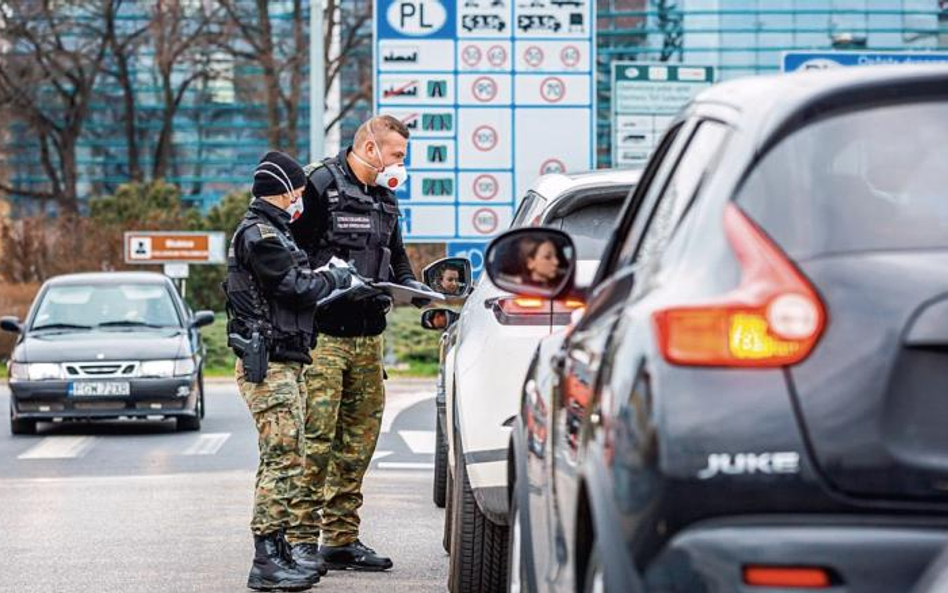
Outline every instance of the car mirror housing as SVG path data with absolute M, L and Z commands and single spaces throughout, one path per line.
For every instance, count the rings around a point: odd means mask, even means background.
M 461 298 L 467 296 L 472 291 L 472 269 L 470 261 L 466 258 L 458 257 L 449 257 L 440 259 L 428 265 L 423 271 L 424 284 L 434 291 L 450 298 Z
M 17 317 L 15 316 L 4 316 L 0 318 L 0 329 L 7 332 L 16 333 L 21 333 L 22 327 Z
M 431 330 L 444 331 L 459 319 L 460 315 L 456 312 L 445 308 L 434 308 L 423 312 L 421 318 L 421 324 L 423 328 Z
M 564 232 L 554 229 L 527 227 L 508 231 L 495 238 L 489 245 L 485 257 L 485 270 L 492 282 L 501 289 L 518 295 L 533 296 L 551 299 L 562 296 L 571 290 L 576 266 L 576 254 L 572 239 Z
M 212 324 L 215 320 L 215 315 L 213 311 L 203 310 L 195 313 L 192 318 L 191 325 L 198 328 Z

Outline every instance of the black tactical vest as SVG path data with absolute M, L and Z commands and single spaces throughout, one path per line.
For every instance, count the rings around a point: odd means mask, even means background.
M 312 180 L 324 168 L 332 177 L 332 182 L 325 190 L 328 223 L 327 232 L 319 238 L 315 251 L 315 266 L 324 265 L 333 255 L 354 263 L 357 270 L 362 276 L 382 281 L 389 280 L 391 253 L 388 246 L 398 224 L 399 210 L 394 198 L 388 195 L 378 198 L 368 195 L 361 185 L 352 182 L 346 175 L 336 158 L 327 158 L 311 175 Z
M 249 340 L 255 330 L 265 337 L 269 346 L 272 360 L 284 360 L 287 352 L 307 353 L 315 346 L 316 338 L 314 323 L 316 308 L 304 309 L 294 309 L 281 305 L 276 299 L 266 298 L 252 273 L 241 265 L 236 256 L 236 247 L 246 231 L 257 224 L 273 225 L 249 211 L 235 232 L 227 253 L 227 276 L 223 286 L 226 297 L 227 329 L 228 334 L 236 333 Z M 294 259 L 301 267 L 308 268 L 308 259 L 305 253 L 279 229 L 275 229 L 276 235 L 284 246 L 291 251 Z

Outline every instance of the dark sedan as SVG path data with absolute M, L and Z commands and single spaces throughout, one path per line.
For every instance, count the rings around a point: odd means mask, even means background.
M 623 214 L 590 290 L 571 288 L 572 245 L 565 233 L 546 229 L 519 229 L 498 237 L 486 254 L 486 270 L 501 288 L 530 296 L 585 299 L 587 311 L 549 356 L 552 380 L 528 380 L 513 435 L 511 589 L 535 591 L 779 591 L 802 589 L 867 593 L 907 592 L 948 539 L 948 397 L 948 166 L 948 68 L 857 68 L 731 81 L 703 92 L 676 119 L 657 148 Z M 549 282 L 502 281 L 502 255 L 521 241 L 551 241 L 561 254 L 558 273 Z
M 179 430 L 199 430 L 204 411 L 203 366 L 205 349 L 198 328 L 213 322 L 215 316 L 209 310 L 192 313 L 167 277 L 151 272 L 71 274 L 54 278 L 43 284 L 23 324 L 15 317 L 2 317 L 0 328 L 20 334 L 9 362 L 10 414 L 12 434 L 35 434 L 38 421 L 64 419 L 175 418 Z

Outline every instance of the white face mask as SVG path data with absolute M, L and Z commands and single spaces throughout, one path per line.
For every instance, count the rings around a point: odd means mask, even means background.
M 286 210 L 290 216 L 292 222 L 296 220 L 302 215 L 304 209 L 304 202 L 301 194 L 296 197 L 291 199 L 290 203 Z
M 376 184 L 384 187 L 394 192 L 406 182 L 408 176 L 407 169 L 403 162 L 395 163 L 386 166 L 382 159 L 380 146 L 374 135 L 370 130 L 371 139 L 375 144 L 379 162 L 381 167 L 376 170 Z M 356 157 L 366 165 L 375 168 L 375 167 L 368 162 L 353 151 Z

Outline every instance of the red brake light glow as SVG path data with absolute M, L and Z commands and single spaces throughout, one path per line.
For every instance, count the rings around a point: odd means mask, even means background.
M 689 366 L 776 367 L 795 364 L 805 359 L 813 349 L 825 327 L 826 315 L 823 304 L 808 280 L 801 274 L 776 245 L 734 204 L 729 204 L 725 210 L 724 231 L 741 265 L 742 281 L 736 289 L 706 304 L 670 308 L 656 312 L 653 316 L 661 349 L 665 358 L 671 363 Z
M 743 571 L 744 583 L 751 586 L 775 588 L 829 588 L 832 584 L 829 573 L 823 568 L 797 567 L 759 566 L 746 566 Z

